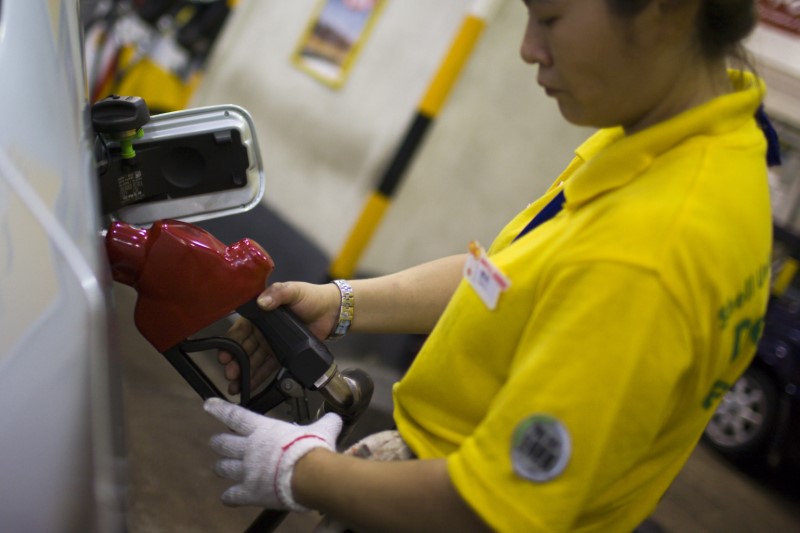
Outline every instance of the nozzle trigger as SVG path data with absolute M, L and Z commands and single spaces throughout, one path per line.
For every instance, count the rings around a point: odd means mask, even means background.
M 199 339 L 188 339 L 169 349 L 163 354 L 173 366 L 190 385 L 204 400 L 211 397 L 217 397 L 225 399 L 227 398 L 190 357 L 189 354 L 214 349 L 227 351 L 233 355 L 240 367 L 240 404 L 245 407 L 250 401 L 250 361 L 244 349 L 237 343 L 229 338 L 221 337 L 210 337 Z

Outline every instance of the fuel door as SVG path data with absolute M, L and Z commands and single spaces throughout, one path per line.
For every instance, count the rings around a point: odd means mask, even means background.
M 112 221 L 118 220 L 137 226 L 148 226 L 156 220 L 173 219 L 194 222 L 244 212 L 255 206 L 264 194 L 264 172 L 253 122 L 246 110 L 234 105 L 221 105 L 191 109 L 150 116 L 145 101 L 139 97 L 113 95 L 94 104 L 92 108 L 92 123 L 96 136 L 95 152 L 98 165 L 102 213 Z

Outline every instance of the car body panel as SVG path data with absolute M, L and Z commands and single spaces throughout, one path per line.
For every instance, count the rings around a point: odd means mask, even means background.
M 96 2 L 73 0 L 0 0 L 0 117 L 0 281 L 0 491 L 0 515 L 3 531 L 46 532 L 113 532 L 126 530 L 125 498 L 128 484 L 122 399 L 122 366 L 112 295 L 112 279 L 105 248 L 104 230 L 114 217 L 102 214 L 95 135 L 92 125 L 83 54 L 82 7 Z M 188 134 L 221 125 L 235 128 L 246 144 L 248 173 L 246 186 L 197 199 L 187 196 L 185 204 L 160 202 L 180 211 L 136 207 L 156 219 L 169 212 L 180 218 L 198 220 L 244 211 L 259 202 L 265 188 L 260 155 L 249 115 L 237 106 L 216 106 L 215 110 L 177 112 L 156 120 L 148 130 L 151 139 L 164 132 L 159 124 L 170 124 Z M 209 126 L 208 113 L 226 115 Z M 181 132 L 170 133 L 181 140 Z
M 778 426 L 772 441 L 771 452 L 779 458 L 779 462 L 788 462 L 800 466 L 800 409 L 800 302 L 784 297 L 775 296 L 771 301 L 765 321 L 765 328 L 753 366 L 757 366 L 766 372 L 773 381 L 778 399 Z
M 3 73 L 0 95 L 4 125 L 0 130 L 0 246 L 3 252 L 0 280 L 0 407 L 0 475 L 4 489 L 0 504 L 3 528 L 12 531 L 114 531 L 123 529 L 125 479 L 119 367 L 113 350 L 109 292 L 111 282 L 102 247 L 94 165 L 89 143 L 88 110 L 83 72 L 77 1 L 4 0 L 0 8 L 0 69 Z

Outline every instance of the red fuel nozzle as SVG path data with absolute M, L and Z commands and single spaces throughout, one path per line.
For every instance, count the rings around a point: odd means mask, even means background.
M 171 220 L 162 220 L 154 223 L 150 229 L 140 229 L 121 222 L 114 222 L 106 235 L 106 246 L 114 280 L 136 288 L 138 295 L 134 317 L 137 327 L 142 334 L 155 348 L 162 353 L 232 312 L 258 295 L 265 287 L 267 278 L 274 268 L 273 259 L 256 243 L 246 238 L 227 247 L 205 230 L 187 223 Z
M 372 392 L 372 382 L 364 372 L 351 372 L 346 376 L 339 372 L 332 355 L 323 342 L 315 337 L 298 317 L 283 306 L 267 313 L 257 306 L 256 297 L 265 287 L 267 279 L 274 268 L 273 260 L 258 244 L 246 238 L 227 247 L 206 231 L 190 224 L 172 220 L 154 222 L 150 229 L 140 229 L 121 222 L 114 222 L 106 235 L 106 245 L 113 276 L 116 281 L 132 286 L 138 294 L 134 315 L 135 322 L 142 335 L 163 355 L 202 398 L 226 397 L 190 358 L 190 353 L 214 349 L 225 350 L 234 356 L 241 370 L 239 379 L 241 405 L 256 412 L 265 413 L 291 396 L 279 384 L 290 378 L 305 389 L 320 391 L 327 407 L 341 415 L 350 427 L 369 403 Z M 189 338 L 234 311 L 251 322 L 262 334 L 272 350 L 286 377 L 274 380 L 255 396 L 250 396 L 250 363 L 248 355 L 238 343 L 223 337 Z

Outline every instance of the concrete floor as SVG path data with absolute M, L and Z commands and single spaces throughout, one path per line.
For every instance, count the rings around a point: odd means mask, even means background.
M 216 457 L 207 446 L 208 438 L 220 430 L 219 424 L 202 411 L 200 399 L 164 359 L 131 327 L 135 293 L 126 287 L 116 287 L 115 294 L 124 363 L 125 416 L 130 471 L 129 526 L 130 533 L 221 532 L 244 532 L 259 513 L 258 509 L 246 508 L 233 509 L 223 506 L 218 498 L 229 482 L 216 478 L 211 469 Z M 673 533 L 696 532 L 769 532 L 800 531 L 800 483 L 796 474 L 770 479 L 746 474 L 723 461 L 701 444 L 658 507 L 649 530 Z M 388 387 L 397 379 L 407 345 L 408 338 L 354 335 L 332 344 L 331 348 L 341 367 L 358 366 L 366 369 L 376 382 L 376 395 L 359 431 L 370 432 L 390 426 L 391 400 Z M 326 270 L 321 256 L 280 221 L 263 211 L 247 216 L 259 218 L 259 225 L 248 217 L 209 227 L 222 241 L 231 242 L 246 232 L 269 250 L 280 268 L 272 280 L 291 278 L 321 281 Z M 290 514 L 277 531 L 289 533 L 311 531 L 319 518 L 313 514 Z M 213 373 L 216 365 L 206 367 Z

